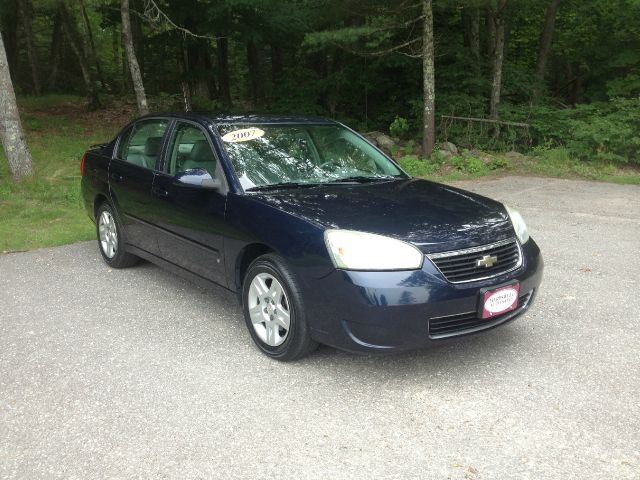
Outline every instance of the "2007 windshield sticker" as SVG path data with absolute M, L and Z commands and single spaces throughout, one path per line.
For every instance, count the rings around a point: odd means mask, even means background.
M 243 142 L 253 140 L 259 138 L 263 136 L 265 132 L 258 128 L 249 128 L 245 129 L 241 129 L 232 131 L 221 137 L 223 141 L 232 143 Z

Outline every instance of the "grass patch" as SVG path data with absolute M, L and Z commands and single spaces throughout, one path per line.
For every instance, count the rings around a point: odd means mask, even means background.
M 13 251 L 65 244 L 94 237 L 94 227 L 85 212 L 80 200 L 80 175 L 79 164 L 83 153 L 90 145 L 111 139 L 123 123 L 119 121 L 108 122 L 100 121 L 97 113 L 91 114 L 85 111 L 83 98 L 57 95 L 53 96 L 20 98 L 19 102 L 26 136 L 34 162 L 35 175 L 19 183 L 14 182 L 10 175 L 4 154 L 0 150 L 0 251 Z

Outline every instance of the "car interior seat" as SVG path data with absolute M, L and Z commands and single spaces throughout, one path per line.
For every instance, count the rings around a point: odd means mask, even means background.
M 147 168 L 155 168 L 158 155 L 160 151 L 161 145 L 162 137 L 150 137 L 146 139 L 143 158 L 144 166 Z
M 182 169 L 185 170 L 200 168 L 208 171 L 212 177 L 215 177 L 216 163 L 215 157 L 209 144 L 208 141 L 203 139 L 195 142 L 187 159 L 182 163 Z

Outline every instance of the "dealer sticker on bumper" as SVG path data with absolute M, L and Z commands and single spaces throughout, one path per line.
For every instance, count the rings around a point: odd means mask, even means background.
M 519 288 L 520 286 L 518 282 L 517 284 L 501 287 L 497 289 L 488 291 L 484 293 L 482 303 L 483 307 L 482 314 L 482 319 L 487 319 L 513 310 L 517 308 L 518 304 Z

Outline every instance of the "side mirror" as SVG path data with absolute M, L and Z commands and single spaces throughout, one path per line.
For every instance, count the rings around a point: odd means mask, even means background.
M 190 169 L 180 172 L 175 175 L 175 180 L 177 184 L 200 187 L 210 189 L 220 189 L 222 186 L 220 179 L 214 179 L 207 170 L 200 168 L 193 169 Z

